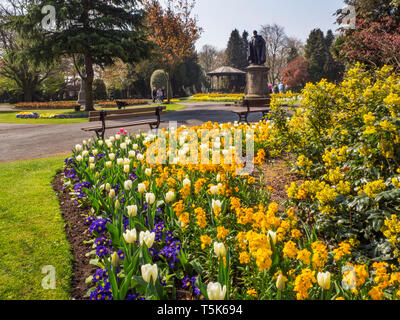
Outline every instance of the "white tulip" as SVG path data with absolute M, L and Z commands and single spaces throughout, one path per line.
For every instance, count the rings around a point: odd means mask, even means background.
M 106 168 L 111 168 L 112 166 L 112 162 L 111 161 L 107 161 L 105 164 Z
M 213 198 L 212 203 L 212 209 L 215 210 L 216 208 L 221 209 L 222 205 L 222 202 L 219 200 L 214 200 Z
M 110 192 L 111 188 L 111 186 L 108 182 L 105 186 L 105 190 L 108 192 Z
M 89 170 L 94 170 L 95 168 L 95 164 L 93 163 L 91 163 L 89 168 L 91 169 Z
M 137 239 L 137 234 L 136 229 L 132 229 L 134 230 L 126 230 L 125 234 L 124 232 L 123 234 L 124 240 L 129 244 L 130 244 L 134 243 Z
M 86 140 L 83 140 L 82 144 L 86 146 L 87 144 Z
M 93 157 L 89 157 L 89 163 L 94 163 L 95 162 L 95 158 Z
M 274 232 L 270 230 L 268 231 L 268 235 L 272 241 L 274 245 L 276 244 L 277 240 L 277 236 L 276 232 Z
M 75 150 L 78 152 L 81 152 L 83 148 L 82 145 L 78 144 L 75 146 Z
M 120 207 L 120 203 L 118 199 L 115 201 L 115 208 L 118 210 Z
M 317 281 L 320 287 L 324 289 L 324 290 L 328 290 L 330 289 L 331 281 L 331 276 L 330 272 L 324 272 L 326 273 L 319 272 L 317 275 Z
M 207 287 L 207 292 L 209 300 L 224 300 L 226 295 L 226 292 L 227 290 L 225 285 L 222 287 L 220 283 L 218 282 L 214 283 L 209 283 Z
M 138 145 L 137 144 L 133 144 L 132 148 L 134 148 L 132 149 L 136 151 L 138 149 Z
M 143 241 L 145 243 L 148 248 L 150 248 L 153 246 L 155 239 L 155 235 L 157 235 L 153 232 L 148 232 L 150 231 L 143 232 L 142 230 L 139 235 L 139 239 L 140 245 L 143 245 Z
M 129 152 L 129 157 L 131 158 L 135 157 L 136 153 L 136 152 L 132 150 L 130 151 Z
M 214 242 L 214 251 L 217 256 L 217 257 L 221 257 L 221 258 L 226 256 L 226 249 L 224 244 L 222 243 Z
M 109 156 L 109 158 L 112 162 L 115 158 L 115 154 L 114 153 L 110 153 Z
M 109 196 L 112 200 L 115 196 L 115 190 L 113 189 L 111 189 L 109 193 Z
M 132 181 L 130 180 L 128 180 L 124 182 L 124 189 L 127 190 L 131 190 L 132 188 Z
M 128 165 L 124 165 L 124 170 L 123 168 L 124 173 L 129 173 L 130 169 L 130 166 Z
M 96 155 L 98 154 L 98 150 L 96 149 L 93 150 L 93 155 L 97 156 Z
M 98 142 L 99 146 L 102 146 L 104 142 L 102 141 L 104 140 L 99 140 Z
M 119 166 L 123 165 L 123 159 L 122 158 L 118 158 L 117 161 L 117 165 L 119 165 Z
M 119 141 L 120 139 L 121 141 L 121 135 L 120 134 L 116 134 L 115 137 L 115 139 Z
M 131 162 L 130 159 L 126 158 L 124 158 L 124 165 L 130 165 Z
M 185 187 L 189 186 L 190 188 L 191 184 L 191 180 L 187 178 L 183 180 L 183 187 Z
M 156 281 L 158 276 L 158 268 L 156 264 L 152 265 L 150 264 L 146 264 L 148 265 L 142 265 L 141 267 L 141 271 L 143 279 L 146 283 L 150 283 L 152 280 L 154 285 Z
M 127 146 L 126 143 L 121 143 L 120 148 L 123 150 L 125 150 Z
M 109 139 L 112 143 L 113 142 L 115 141 L 115 137 L 114 136 L 110 136 Z
M 139 161 L 143 161 L 144 159 L 144 155 L 140 154 L 139 155 L 138 153 L 137 158 Z
M 85 149 L 82 153 L 82 157 L 84 158 L 88 156 L 89 152 L 86 150 Z
M 81 162 L 82 161 L 82 157 L 83 156 L 79 155 L 76 157 L 76 161 Z
M 212 185 L 210 188 L 210 193 L 213 195 L 217 195 L 219 193 L 220 185 L 214 186 L 216 185 Z M 221 186 L 222 188 L 222 185 Z
M 137 214 L 138 209 L 137 205 L 130 205 L 132 206 L 127 206 L 127 210 L 128 216 L 133 217 L 135 217 Z
M 140 194 L 144 194 L 142 193 L 146 192 L 146 185 L 144 183 L 140 183 L 139 185 L 138 183 L 138 191 Z
M 168 192 L 167 193 L 165 197 L 165 198 L 167 202 L 168 203 L 172 202 L 174 200 L 175 194 L 172 190 Z
M 146 193 L 145 198 L 147 203 L 151 205 L 154 204 L 155 200 L 155 195 L 152 193 Z
M 149 177 L 152 175 L 152 169 L 150 168 L 146 168 L 145 171 L 145 175 Z

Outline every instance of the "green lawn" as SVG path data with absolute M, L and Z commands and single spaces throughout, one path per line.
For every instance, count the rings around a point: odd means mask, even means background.
M 8 123 L 33 124 L 57 124 L 80 123 L 87 122 L 88 120 L 87 118 L 67 119 L 19 119 L 15 116 L 20 112 L 37 112 L 38 114 L 53 113 L 58 114 L 79 115 L 88 114 L 85 112 L 76 112 L 69 110 L 55 110 L 25 111 L 22 110 L 18 111 L 0 111 L 0 123 Z M 187 107 L 180 104 L 171 104 L 167 106 L 167 112 L 173 112 L 181 110 Z M 117 108 L 108 108 L 104 109 L 100 108 L 95 108 L 98 110 L 117 110 Z
M 51 158 L 7 163 L 0 163 L 0 300 L 17 299 L 29 300 L 46 299 L 70 299 L 70 278 L 72 273 L 70 247 L 64 231 L 64 225 L 57 197 L 52 188 L 51 183 L 57 169 L 61 169 L 65 155 Z M 42 273 L 42 268 L 48 265 L 54 266 L 56 273 L 56 290 L 46 290 L 42 288 L 42 279 L 47 275 Z

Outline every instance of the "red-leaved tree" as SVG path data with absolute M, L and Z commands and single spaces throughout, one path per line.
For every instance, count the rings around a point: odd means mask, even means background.
M 308 67 L 309 65 L 307 61 L 304 57 L 300 56 L 290 62 L 287 67 L 283 70 L 282 75 L 283 83 L 291 88 L 299 87 L 303 87 L 310 79 L 310 75 L 308 71 Z
M 345 58 L 348 62 L 359 61 L 375 67 L 381 67 L 384 65 L 393 65 L 395 68 L 400 69 L 400 25 L 391 17 L 385 17 L 377 21 L 368 21 L 361 18 L 357 19 L 357 29 L 347 32 L 346 39 L 340 50 L 340 55 Z

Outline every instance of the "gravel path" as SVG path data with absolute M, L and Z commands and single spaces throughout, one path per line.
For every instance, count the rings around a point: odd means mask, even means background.
M 63 124 L 16 124 L 0 123 L 0 162 L 4 162 L 29 159 L 40 158 L 56 155 L 69 154 L 74 145 L 82 142 L 82 140 L 95 136 L 95 134 L 82 131 L 81 128 L 94 125 L 87 123 Z M 237 116 L 230 111 L 233 107 L 220 104 L 198 103 L 185 103 L 186 109 L 164 115 L 161 119 L 168 122 L 162 125 L 162 127 L 168 127 L 169 121 L 177 121 L 179 125 L 184 125 L 188 126 L 199 125 L 209 121 L 222 123 L 237 121 Z M 141 131 L 149 131 L 148 125 L 126 128 L 131 133 L 135 133 Z M 252 114 L 248 117 L 250 121 L 259 121 L 261 118 L 261 114 Z M 129 119 L 112 122 L 123 126 L 124 122 L 130 121 Z M 116 130 L 106 131 L 106 135 L 110 135 L 115 134 Z

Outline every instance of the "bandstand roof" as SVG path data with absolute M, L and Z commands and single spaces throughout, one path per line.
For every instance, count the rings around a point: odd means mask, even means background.
M 209 76 L 222 76 L 239 75 L 245 75 L 246 73 L 238 69 L 231 67 L 227 66 L 223 66 L 223 67 L 218 68 L 215 70 L 208 73 L 206 74 Z

